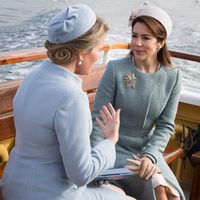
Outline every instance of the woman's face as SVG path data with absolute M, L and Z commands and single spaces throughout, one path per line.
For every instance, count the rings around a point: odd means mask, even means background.
M 134 57 L 135 60 L 148 62 L 148 60 L 155 59 L 157 58 L 157 53 L 159 48 L 160 49 L 163 45 L 162 43 L 157 41 L 157 39 L 152 33 L 145 23 L 140 22 L 136 22 L 136 23 L 133 28 L 132 33 L 131 45 L 131 49 L 133 53 Z
M 98 59 L 99 59 L 100 55 L 100 51 L 103 46 L 104 42 L 105 36 L 102 36 L 99 40 L 98 44 L 89 52 L 85 53 L 80 56 L 81 57 L 80 60 L 82 60 L 82 64 L 77 65 L 75 71 L 75 73 L 83 75 L 86 75 L 90 73 L 93 66 Z

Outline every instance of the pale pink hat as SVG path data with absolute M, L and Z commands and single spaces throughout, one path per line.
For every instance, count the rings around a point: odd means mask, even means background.
M 161 23 L 165 29 L 167 33 L 167 36 L 168 38 L 172 30 L 172 22 L 171 18 L 167 13 L 167 12 L 160 8 L 155 6 L 140 6 L 140 7 L 132 11 L 132 13 L 129 20 L 129 24 L 131 25 L 133 20 L 138 17 L 141 16 L 147 16 L 151 17 L 155 19 Z

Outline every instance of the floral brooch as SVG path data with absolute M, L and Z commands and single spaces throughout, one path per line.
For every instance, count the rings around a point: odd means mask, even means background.
M 129 72 L 129 73 L 123 76 L 123 82 L 126 87 L 132 87 L 134 90 L 136 83 L 136 79 L 135 75 Z

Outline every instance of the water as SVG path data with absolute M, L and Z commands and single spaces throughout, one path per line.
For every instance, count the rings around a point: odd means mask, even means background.
M 46 29 L 49 18 L 68 4 L 79 3 L 85 3 L 92 7 L 98 15 L 103 17 L 111 25 L 111 29 L 106 40 L 110 42 L 122 41 L 129 42 L 130 40 L 130 30 L 127 25 L 129 15 L 134 8 L 145 1 L 140 0 L 114 0 L 42 0 L 38 1 L 34 0 L 0 0 L 0 51 L 6 51 L 18 49 L 24 49 L 29 48 L 42 47 L 46 39 L 47 33 Z M 166 10 L 171 15 L 174 24 L 173 31 L 168 41 L 168 45 L 171 50 L 180 51 L 200 55 L 200 0 L 149 0 L 144 3 L 152 5 L 156 5 Z M 173 59 L 174 64 L 181 69 L 183 73 L 183 85 L 184 89 L 200 93 L 200 63 L 185 61 L 178 59 Z M 7 65 L 0 68 L 0 81 L 15 79 L 23 77 L 38 64 L 38 62 L 28 63 L 25 62 L 14 65 Z M 112 53 L 112 59 L 123 55 L 120 51 Z

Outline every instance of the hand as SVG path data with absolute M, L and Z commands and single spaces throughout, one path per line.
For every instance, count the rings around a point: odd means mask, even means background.
M 135 156 L 134 154 L 133 158 L 135 159 L 128 159 L 128 161 L 134 163 L 134 165 L 129 165 L 126 167 L 130 170 L 134 171 L 138 171 L 139 175 L 139 177 L 143 178 L 147 180 L 152 177 L 156 175 L 158 173 L 160 173 L 160 171 L 158 167 L 154 164 L 152 162 L 149 158 L 145 156 L 141 157 Z
M 116 145 L 117 142 L 119 137 L 119 133 L 120 117 L 120 109 L 117 110 L 117 112 L 109 102 L 108 104 L 108 108 L 104 105 L 100 111 L 101 118 L 103 119 L 103 123 L 97 116 L 96 120 L 99 125 L 101 128 L 103 132 L 105 138 L 112 140 Z
M 109 183 L 109 181 L 107 180 L 98 180 L 100 181 L 95 181 L 92 183 L 96 186 L 101 186 L 105 184 L 106 185 L 110 184 Z
M 141 164 L 141 159 L 140 158 L 136 156 L 137 157 L 133 156 L 134 159 L 127 159 L 127 161 L 132 163 L 132 165 L 126 165 L 125 167 L 132 171 L 140 173 L 139 172 Z
M 160 171 L 157 167 L 151 160 L 151 159 L 145 156 L 143 157 L 141 157 L 141 165 L 139 173 L 139 175 L 141 178 L 145 178 L 147 180 L 152 177 L 154 176 L 158 173 L 160 173 Z

